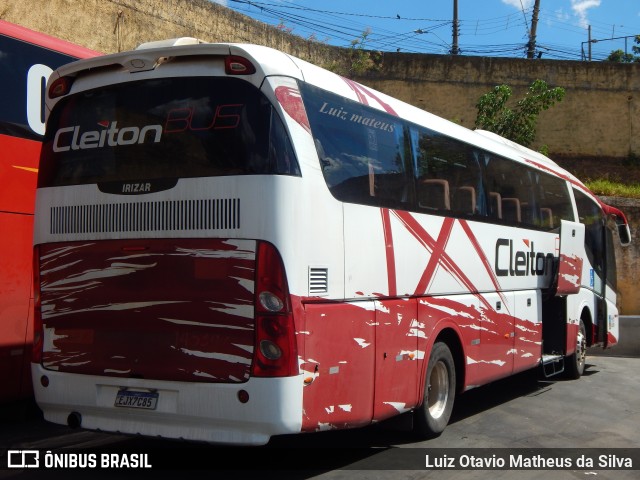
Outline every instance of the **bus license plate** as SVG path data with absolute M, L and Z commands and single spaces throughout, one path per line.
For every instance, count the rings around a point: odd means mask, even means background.
M 159 394 L 152 392 L 145 392 L 137 391 L 121 390 L 116 394 L 115 405 L 117 407 L 121 407 L 145 409 L 149 409 L 153 410 L 156 409 Z

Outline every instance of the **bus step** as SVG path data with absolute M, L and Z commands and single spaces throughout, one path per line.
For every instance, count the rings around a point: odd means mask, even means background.
M 547 378 L 554 376 L 563 372 L 564 370 L 564 356 L 556 354 L 544 354 L 542 357 L 542 361 L 543 373 L 546 379 Z

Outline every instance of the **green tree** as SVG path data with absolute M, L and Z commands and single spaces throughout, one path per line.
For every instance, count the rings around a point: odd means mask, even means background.
M 351 62 L 349 70 L 350 76 L 356 76 L 371 71 L 380 70 L 382 66 L 382 53 L 371 51 L 366 49 L 368 38 L 371 33 L 371 29 L 367 28 L 359 37 L 351 41 Z
M 605 61 L 621 63 L 635 63 L 640 62 L 640 35 L 636 35 L 634 39 L 636 45 L 632 46 L 633 53 L 626 53 L 620 49 L 612 51 L 609 55 L 605 60 Z
M 524 146 L 528 146 L 535 140 L 537 119 L 540 112 L 549 108 L 564 98 L 565 90 L 560 87 L 551 88 L 542 80 L 535 80 L 531 85 L 525 97 L 518 101 L 512 109 L 507 104 L 512 94 L 511 88 L 507 85 L 496 86 L 492 91 L 481 96 L 476 106 L 478 110 L 475 126 L 481 129 L 489 130 Z

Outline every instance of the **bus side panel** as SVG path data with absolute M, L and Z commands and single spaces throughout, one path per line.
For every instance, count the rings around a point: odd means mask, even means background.
M 524 291 L 520 292 L 515 292 L 515 312 L 514 373 L 520 372 L 536 366 L 540 363 L 542 352 L 542 334 L 541 309 L 541 298 L 537 291 Z
M 480 327 L 480 356 L 475 360 L 482 365 L 482 383 L 487 383 L 513 374 L 514 359 L 515 315 L 514 292 L 484 293 L 480 299 L 481 318 Z
M 375 420 L 381 420 L 409 410 L 418 403 L 419 371 L 419 360 L 424 359 L 424 347 L 420 351 L 417 340 L 424 335 L 423 327 L 417 322 L 417 299 L 404 299 L 402 300 L 387 300 L 375 301 L 376 309 L 376 339 L 374 415 Z
M 373 415 L 375 333 L 375 308 L 373 300 L 360 302 L 333 304 L 327 303 L 306 305 L 305 357 L 300 368 L 304 371 L 305 385 L 303 393 L 303 431 L 315 431 L 363 426 L 371 422 Z
M 568 356 L 574 354 L 576 350 L 577 337 L 579 329 L 579 324 L 581 312 L 581 295 L 585 289 L 581 288 L 579 293 L 577 294 L 567 296 L 566 307 L 566 324 L 565 353 Z
M 418 321 L 424 335 L 420 335 L 420 349 L 424 349 L 424 354 L 425 361 L 421 369 L 421 379 L 423 383 L 431 350 L 439 334 L 448 329 L 452 329 L 461 344 L 465 371 L 463 376 L 465 389 L 472 388 L 478 385 L 477 380 L 482 371 L 477 360 L 480 356 L 480 332 L 481 316 L 478 297 L 472 295 L 458 295 L 449 297 L 426 297 L 419 300 L 418 309 Z
M 464 295 L 456 295 L 445 297 L 426 297 L 420 300 L 418 315 L 420 324 L 424 324 L 424 329 L 429 345 L 424 358 L 428 358 L 430 349 L 435 341 L 434 335 L 440 335 L 444 328 L 452 328 L 460 341 L 464 358 L 463 389 L 467 390 L 513 374 L 515 363 L 521 370 L 530 362 L 533 367 L 540 358 L 539 353 L 532 359 L 528 349 L 539 350 L 540 346 L 535 339 L 541 335 L 541 328 L 521 333 L 521 327 L 528 324 L 530 320 L 514 318 L 517 306 L 512 291 L 500 294 Z M 516 360 L 517 352 L 524 359 Z
M 602 320 L 608 322 L 607 335 L 607 348 L 614 346 L 618 343 L 619 333 L 619 312 L 616 304 L 608 297 L 606 298 L 607 318 Z
M 31 340 L 31 332 L 27 327 L 30 305 L 32 253 L 31 242 L 33 234 L 33 216 L 27 215 L 0 213 L 0 262 L 0 297 L 1 301 L 0 310 L 0 386 L 0 401 L 21 397 L 21 384 L 26 381 L 24 377 L 29 372 L 23 368 L 29 363 L 30 353 L 26 346 Z M 23 394 L 29 394 L 28 390 Z

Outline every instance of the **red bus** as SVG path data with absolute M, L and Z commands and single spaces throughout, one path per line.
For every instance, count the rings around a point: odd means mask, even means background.
M 77 59 L 98 55 L 94 51 L 0 20 L 0 106 L 0 176 L 3 186 L 0 190 L 0 264 L 0 342 L 0 402 L 30 396 L 32 391 L 29 362 L 32 342 L 32 308 L 30 304 L 32 281 L 32 244 L 34 197 L 40 150 L 45 128 L 44 124 L 43 95 L 46 82 L 53 69 Z

